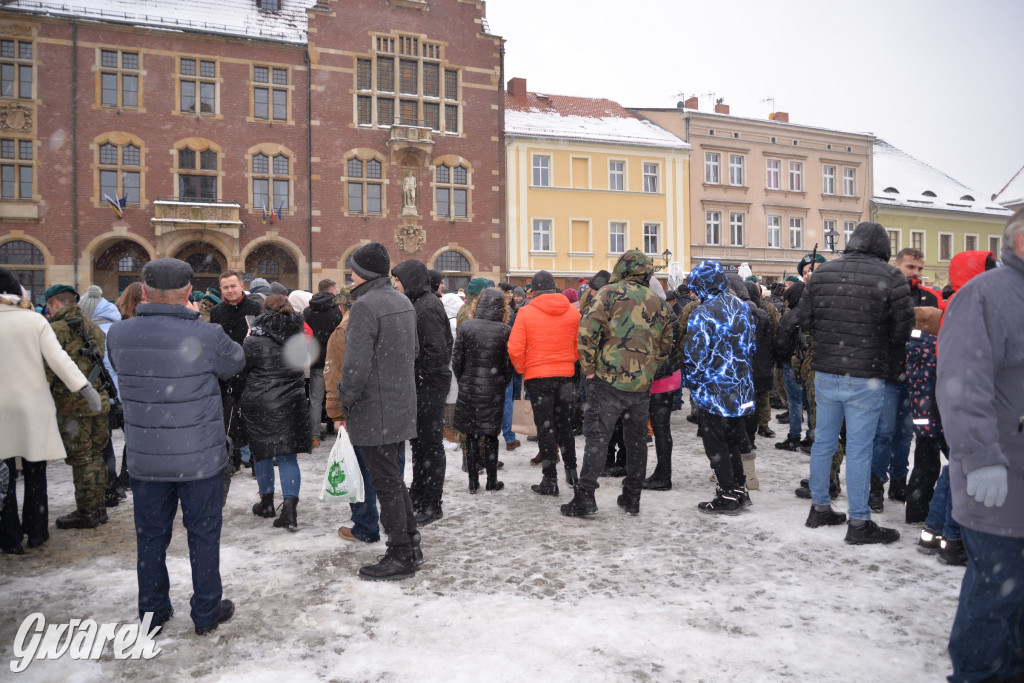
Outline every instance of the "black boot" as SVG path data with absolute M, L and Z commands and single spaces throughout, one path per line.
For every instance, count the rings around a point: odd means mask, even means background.
M 805 526 L 812 528 L 817 528 L 823 526 L 832 526 L 846 523 L 847 519 L 846 514 L 837 512 L 829 505 L 824 507 L 824 509 L 819 509 L 819 506 L 812 505 Z
M 466 443 L 466 454 L 465 459 L 469 480 L 468 490 L 472 494 L 476 494 L 479 490 L 479 462 L 478 457 L 479 439 L 472 435 L 468 435 Z
M 297 519 L 296 510 L 298 498 L 284 498 L 280 516 L 273 521 L 273 526 L 278 528 L 283 527 L 292 532 L 297 531 Z
M 488 438 L 485 443 L 486 469 L 487 480 L 486 481 L 486 491 L 498 491 L 504 488 L 503 482 L 497 480 L 498 459 L 497 442 L 497 438 Z
M 844 540 L 848 544 L 858 545 L 863 544 L 887 544 L 897 541 L 901 535 L 896 529 L 881 527 L 869 520 L 851 520 L 848 524 L 847 534 Z
M 115 488 L 112 487 L 107 489 L 105 496 L 105 506 L 109 508 L 110 507 L 115 507 L 119 505 L 120 499 Z
M 565 480 L 567 485 L 571 486 L 575 486 L 578 482 L 578 475 L 577 468 L 573 467 L 565 466 Z
M 780 424 L 789 424 L 789 412 L 788 410 L 776 416 L 776 421 Z
M 961 539 L 950 539 L 942 538 L 938 552 L 938 560 L 944 564 L 954 566 L 966 566 L 968 561 L 968 557 Z
M 716 495 L 711 501 L 698 503 L 698 510 L 705 513 L 712 514 L 720 514 L 735 515 L 740 513 L 740 501 L 736 494 L 732 491 L 725 491 L 720 488 L 716 488 Z
M 443 511 L 441 501 L 425 501 L 422 505 L 420 511 L 416 513 L 415 518 L 417 526 L 425 526 L 443 518 Z
M 379 557 L 376 564 L 362 567 L 358 572 L 359 578 L 372 581 L 386 581 L 401 580 L 414 577 L 416 569 L 414 553 L 412 546 L 399 547 L 389 546 L 385 554 Z
M 869 502 L 869 508 L 874 512 L 882 512 L 884 508 L 884 482 L 876 475 L 872 473 L 870 483 Z
M 559 495 L 559 491 L 557 482 L 557 478 L 544 476 L 540 484 L 531 485 L 531 490 L 535 493 L 542 495 L 556 496 Z
M 55 523 L 57 528 L 62 529 L 84 529 L 95 528 L 106 523 L 108 519 L 105 506 L 91 510 L 85 510 L 77 509 L 73 512 L 57 519 Z
M 639 514 L 640 508 L 639 504 L 640 500 L 640 491 L 627 491 L 624 489 L 622 494 L 617 497 L 617 505 L 630 515 L 635 516 Z
M 900 479 L 892 478 L 889 484 L 888 495 L 888 499 L 900 502 L 906 502 L 906 479 Z
M 788 451 L 798 451 L 801 443 L 800 438 L 789 435 L 784 441 L 775 443 L 775 448 Z
M 567 504 L 560 506 L 561 513 L 565 516 L 586 516 L 595 514 L 598 510 L 594 496 L 594 492 L 586 490 L 576 485 L 573 499 Z
M 260 494 L 260 501 L 252 506 L 252 510 L 253 514 L 265 518 L 272 518 L 276 517 L 276 512 L 274 502 L 274 493 L 268 494 Z

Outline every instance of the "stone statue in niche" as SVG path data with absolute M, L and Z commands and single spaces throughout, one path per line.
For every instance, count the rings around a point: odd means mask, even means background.
M 403 203 L 402 216 L 418 216 L 417 203 L 417 181 L 413 171 L 409 170 L 402 183 L 403 195 Z

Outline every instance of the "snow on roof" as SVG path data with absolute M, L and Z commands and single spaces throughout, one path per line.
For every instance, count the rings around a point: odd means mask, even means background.
M 902 151 L 881 139 L 876 139 L 874 146 L 873 162 L 874 166 L 874 190 L 872 200 L 879 205 L 897 206 L 996 215 L 1010 215 L 1009 211 L 990 200 L 987 195 L 974 191 L 942 172 Z
M 1024 167 L 1022 167 L 1004 187 L 993 197 L 993 201 L 998 203 L 1005 207 L 1019 207 L 1024 205 Z
M 555 138 L 651 147 L 679 149 L 692 149 L 685 141 L 662 128 L 633 114 L 617 103 L 610 100 L 560 96 L 528 92 L 518 97 L 505 93 L 505 130 L 508 135 Z
M 72 17 L 99 22 L 123 23 L 150 28 L 173 30 L 185 30 L 302 44 L 307 42 L 307 9 L 316 5 L 318 0 L 280 0 L 280 11 L 267 11 L 257 8 L 257 0 L 73 0 L 69 3 L 46 0 L 12 0 L 3 5 L 3 9 L 53 16 Z

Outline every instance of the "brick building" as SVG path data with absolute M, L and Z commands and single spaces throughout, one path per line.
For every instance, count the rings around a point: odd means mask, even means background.
M 394 262 L 415 257 L 450 273 L 452 286 L 477 273 L 495 277 L 505 269 L 502 109 L 502 39 L 488 33 L 483 2 L 468 0 L 166 0 L 160 3 L 123 0 L 80 0 L 72 5 L 36 0 L 15 0 L 0 7 L 0 265 L 13 268 L 35 295 L 52 283 L 100 284 L 109 298 L 136 278 L 149 259 L 171 255 L 193 263 L 197 287 L 212 283 L 221 270 L 233 269 L 308 290 L 322 277 L 345 280 L 347 256 L 361 243 L 377 239 L 389 246 Z

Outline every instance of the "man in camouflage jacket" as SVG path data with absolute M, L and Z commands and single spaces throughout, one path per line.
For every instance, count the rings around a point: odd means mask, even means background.
M 670 307 L 648 287 L 654 271 L 652 260 L 636 248 L 623 254 L 616 265 L 608 285 L 599 291 L 580 322 L 578 341 L 581 371 L 587 379 L 586 391 L 588 402 L 584 418 L 586 441 L 583 466 L 573 500 L 561 508 L 562 514 L 569 516 L 594 514 L 597 510 L 594 494 L 606 460 L 608 443 L 617 420 L 622 416 L 627 457 L 627 472 L 617 504 L 631 514 L 637 514 L 647 462 L 646 438 L 651 386 L 656 373 L 671 352 L 673 341 L 672 311 Z
M 108 394 L 101 389 L 102 380 L 98 375 L 91 385 L 99 392 L 102 407 L 94 411 L 82 395 L 72 392 L 46 368 L 57 413 L 59 430 L 67 455 L 66 463 L 72 467 L 75 491 L 76 511 L 55 520 L 59 529 L 93 528 L 107 522 L 105 499 L 107 476 L 103 453 L 109 439 L 108 416 L 110 406 Z M 87 378 L 93 370 L 94 361 L 79 351 L 86 347 L 83 331 L 93 343 L 100 360 L 104 355 L 105 336 L 99 326 L 82 313 L 77 304 L 78 296 L 74 289 L 66 285 L 55 285 L 44 293 L 51 316 L 51 326 L 61 346 Z

